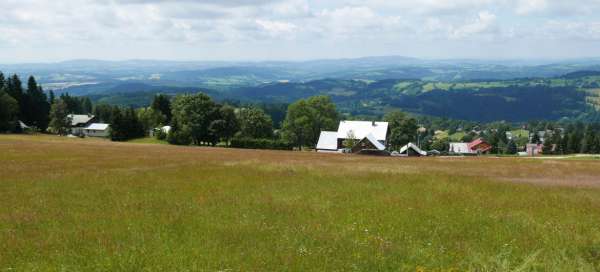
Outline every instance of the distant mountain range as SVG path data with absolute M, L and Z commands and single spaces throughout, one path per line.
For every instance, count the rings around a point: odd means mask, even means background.
M 147 105 L 156 92 L 171 94 L 205 92 L 217 99 L 231 99 L 243 101 L 275 103 L 289 103 L 301 98 L 321 94 L 330 95 L 344 113 L 360 115 L 380 115 L 392 108 L 400 108 L 414 113 L 479 121 L 524 121 L 532 119 L 589 118 L 597 111 L 600 85 L 600 59 L 560 61 L 538 61 L 428 60 L 392 56 L 351 59 L 321 60 L 298 62 L 187 62 L 142 60 L 116 61 L 77 60 L 50 64 L 22 64 L 0 65 L 0 71 L 25 75 L 35 75 L 47 90 L 89 96 L 96 101 L 117 104 L 140 106 Z

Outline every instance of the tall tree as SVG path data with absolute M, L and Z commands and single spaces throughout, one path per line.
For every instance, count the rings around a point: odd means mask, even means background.
M 301 100 L 289 105 L 287 114 L 282 127 L 283 133 L 283 138 L 299 147 L 308 146 L 314 147 L 316 144 L 321 131 L 326 130 L 334 130 L 338 124 L 339 116 L 335 105 L 328 96 L 314 96 L 305 100 Z
M 541 142 L 541 140 L 537 131 L 532 132 L 533 134 L 533 135 L 531 139 L 531 143 L 534 144 L 540 144 Z
M 165 115 L 166 119 L 166 123 L 170 123 L 172 116 L 171 102 L 169 97 L 163 94 L 159 94 L 155 96 L 153 101 L 151 105 L 151 108 Z
M 198 145 L 212 143 L 214 140 L 214 136 L 209 128 L 213 120 L 218 120 L 219 106 L 212 101 L 210 97 L 203 93 L 199 93 L 194 95 L 180 95 L 175 98 L 172 105 L 173 118 L 182 128 L 189 129 L 190 134 L 194 144 Z
M 23 90 L 22 83 L 19 77 L 15 74 L 8 79 L 6 85 L 6 92 L 11 96 L 18 102 L 19 106 L 19 113 L 18 118 L 23 121 L 26 117 L 27 103 L 27 97 Z
M 83 114 L 91 114 L 93 110 L 93 106 L 91 101 L 89 97 L 85 97 L 83 98 L 82 99 L 82 106 Z
M 262 109 L 256 108 L 245 108 L 239 110 L 238 115 L 240 130 L 240 137 L 257 138 L 271 138 L 273 135 L 273 123 L 271 117 L 266 114 Z
M 160 112 L 150 107 L 145 108 L 141 108 L 137 110 L 137 115 L 139 120 L 142 124 L 145 132 L 147 132 L 160 126 L 166 124 L 166 117 Z
M 399 111 L 392 111 L 387 114 L 384 118 L 385 121 L 389 123 L 390 136 L 388 141 L 391 148 L 397 150 L 412 141 L 415 141 L 418 131 L 418 126 L 415 119 L 407 116 L 403 112 Z
M 96 105 L 95 105 L 93 110 L 93 114 L 97 119 L 100 122 L 107 123 L 111 123 L 112 121 L 113 106 L 106 104 L 98 104 Z
M 27 96 L 27 103 L 28 107 L 26 117 L 25 119 L 27 124 L 34 126 L 43 131 L 47 129 L 49 121 L 50 104 L 46 95 L 38 84 L 33 76 L 30 76 L 28 80 L 26 96 Z
M 112 120 L 110 124 L 110 139 L 113 141 L 124 141 L 136 138 L 143 137 L 145 134 L 142 123 L 138 119 L 136 114 L 133 108 L 122 109 L 118 107 L 113 107 Z
M 60 99 L 51 106 L 50 117 L 50 123 L 49 125 L 52 131 L 60 135 L 65 135 L 69 133 L 69 129 L 71 124 L 71 121 L 68 116 L 69 114 L 66 102 Z
M 17 120 L 19 112 L 19 108 L 18 103 L 14 98 L 1 89 L 0 90 L 0 133 L 14 130 L 18 124 L 17 125 Z
M 50 104 L 51 105 L 55 103 L 55 94 L 51 89 L 49 92 L 49 99 L 48 101 Z
M 213 134 L 220 140 L 226 141 L 225 142 L 228 147 L 232 137 L 239 131 L 240 127 L 238 119 L 235 112 L 234 108 L 228 105 L 223 105 L 219 110 L 219 120 L 216 120 L 211 123 L 210 128 Z
M 4 90 L 6 87 L 6 79 L 3 73 L 1 71 L 0 74 L 0 91 Z

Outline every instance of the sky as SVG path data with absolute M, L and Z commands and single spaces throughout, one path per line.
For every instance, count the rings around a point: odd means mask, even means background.
M 294 60 L 348 58 L 391 55 L 435 59 L 471 58 L 476 59 L 558 59 L 600 57 L 600 16 L 600 0 L 340 0 L 99 0 L 0 0 L 0 63 L 49 62 L 76 59 L 124 60 L 129 59 L 184 60 Z

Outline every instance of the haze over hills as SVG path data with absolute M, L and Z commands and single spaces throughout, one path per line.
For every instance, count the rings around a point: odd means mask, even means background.
M 534 119 L 552 119 L 568 118 L 591 119 L 598 102 L 597 96 L 600 83 L 600 59 L 565 60 L 561 61 L 535 60 L 431 60 L 394 56 L 349 59 L 313 60 L 307 61 L 223 62 L 134 60 L 120 61 L 76 60 L 54 63 L 0 65 L 0 71 L 25 75 L 34 75 L 46 90 L 81 96 L 89 96 L 97 102 L 126 105 L 143 106 L 148 104 L 156 92 L 171 94 L 204 92 L 219 100 L 231 99 L 243 102 L 278 103 L 290 103 L 298 99 L 321 94 L 330 95 L 344 114 L 379 116 L 391 108 L 399 108 L 413 113 L 479 121 L 491 121 L 502 120 L 518 122 Z

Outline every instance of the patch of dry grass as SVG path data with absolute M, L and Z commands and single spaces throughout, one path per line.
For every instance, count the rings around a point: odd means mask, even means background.
M 600 268 L 600 200 L 599 182 L 600 170 L 595 161 L 533 160 L 513 158 L 435 158 L 417 159 L 365 157 L 310 153 L 181 147 L 163 145 L 115 143 L 100 140 L 70 139 L 48 136 L 23 136 L 1 135 L 0 144 L 0 271 L 90 271 L 185 271 L 246 270 L 255 271 L 306 270 L 347 271 L 450 269 L 489 271 L 594 271 Z

